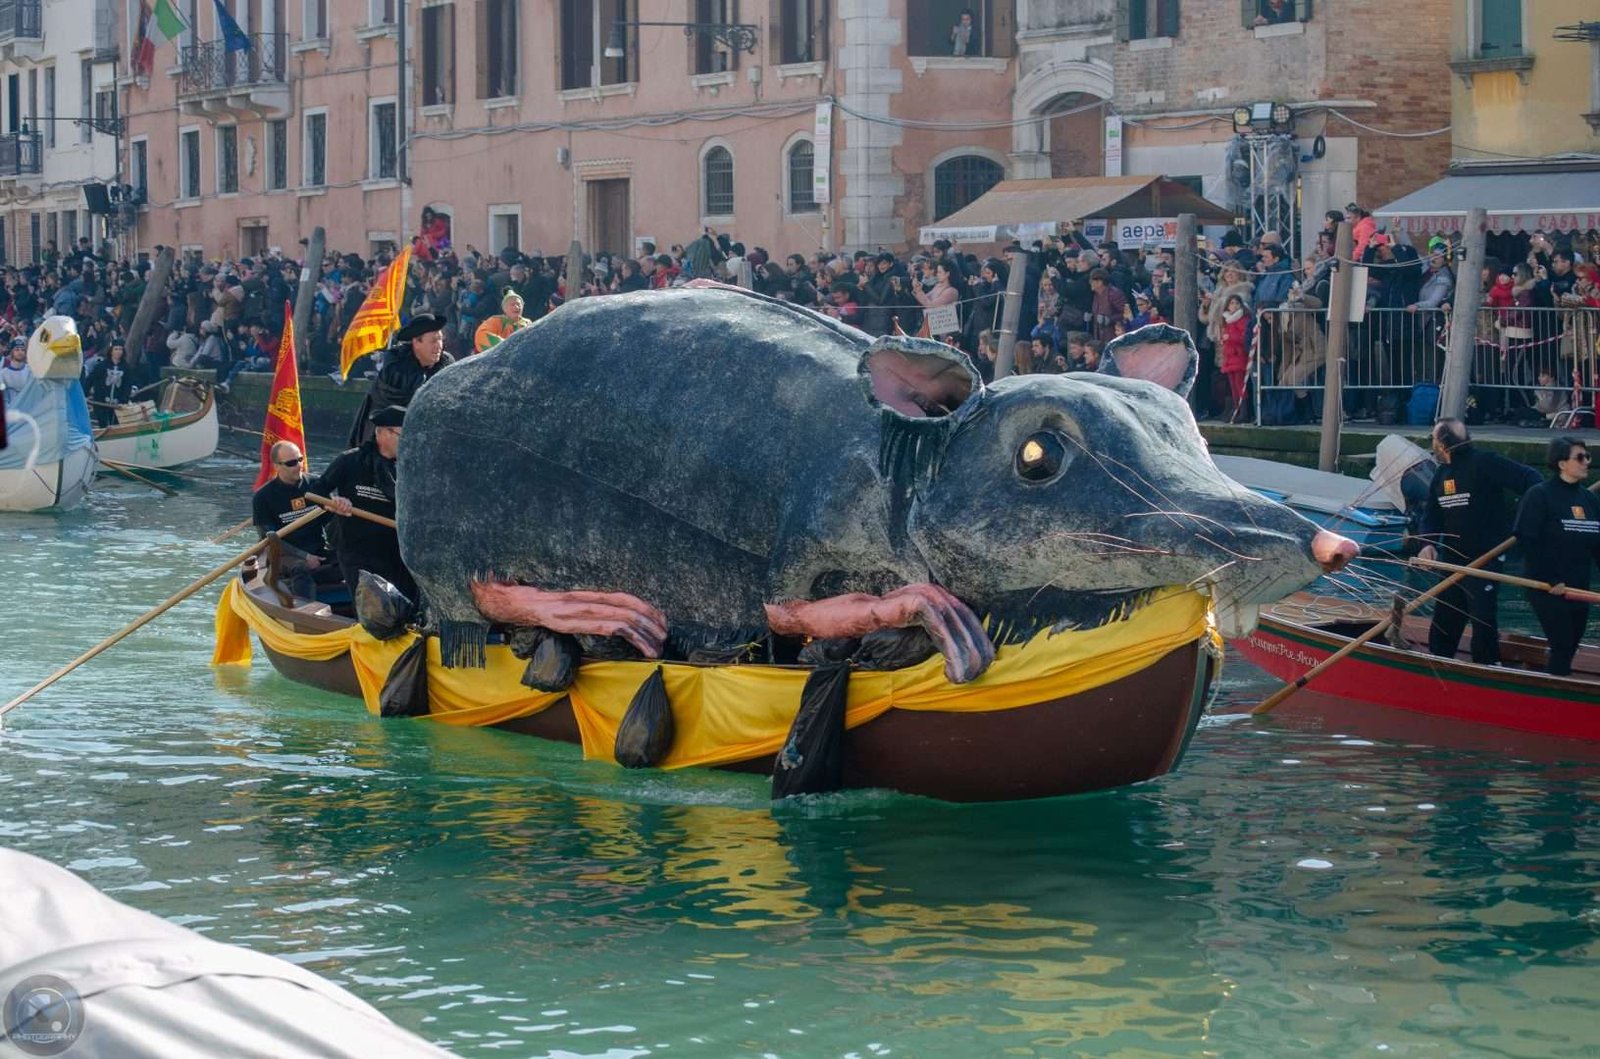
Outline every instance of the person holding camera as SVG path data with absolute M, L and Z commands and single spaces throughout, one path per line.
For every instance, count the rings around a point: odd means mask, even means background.
M 934 264 L 932 275 L 934 281 L 931 288 L 925 291 L 922 282 L 928 274 L 927 266 L 920 264 L 914 265 L 916 282 L 910 290 L 914 298 L 925 310 L 957 303 L 960 299 L 960 293 L 955 285 L 952 267 L 949 262 L 941 260 Z

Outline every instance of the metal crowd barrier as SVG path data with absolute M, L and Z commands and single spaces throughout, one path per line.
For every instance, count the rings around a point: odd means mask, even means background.
M 1346 413 L 1356 417 L 1376 417 L 1385 401 L 1393 408 L 1398 422 L 1403 422 L 1414 386 L 1439 383 L 1443 372 L 1448 335 L 1449 314 L 1442 309 L 1383 309 L 1367 309 L 1362 322 L 1347 324 L 1347 341 L 1343 375 L 1343 403 Z M 1256 391 L 1256 423 L 1305 422 L 1320 415 L 1327 344 L 1327 315 L 1325 310 L 1291 306 L 1257 311 L 1253 354 Z
M 1574 407 L 1594 409 L 1600 392 L 1600 308 L 1480 308 L 1468 391 L 1484 418 L 1518 419 L 1532 424 Z M 1449 309 L 1419 309 L 1367 308 L 1362 322 L 1349 324 L 1343 384 L 1345 413 L 1355 418 L 1374 418 L 1389 408 L 1402 424 L 1409 413 L 1420 422 L 1430 422 L 1437 409 L 1435 389 L 1442 384 L 1452 325 Z M 1258 310 L 1252 348 L 1256 423 L 1306 422 L 1320 414 L 1328 327 L 1326 310 L 1291 307 Z M 1436 403 L 1424 414 L 1419 410 L 1431 397 Z
M 1593 410 L 1600 385 L 1600 308 L 1486 308 L 1479 309 L 1469 391 L 1486 416 L 1518 418 L 1533 422 L 1536 416 L 1547 419 L 1574 406 Z

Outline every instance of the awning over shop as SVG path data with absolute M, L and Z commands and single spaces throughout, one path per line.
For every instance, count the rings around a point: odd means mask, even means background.
M 1448 176 L 1374 211 L 1376 217 L 1414 235 L 1460 231 L 1470 208 L 1481 206 L 1488 211 L 1489 230 L 1496 232 L 1587 230 L 1600 227 L 1600 166 L 1581 170 L 1545 172 L 1466 174 Z
M 1175 218 L 1182 213 L 1195 213 L 1199 224 L 1232 224 L 1234 213 L 1203 198 L 1185 185 L 1162 176 L 1125 176 L 1115 177 L 1003 181 L 960 210 L 920 230 L 919 241 L 925 245 L 941 238 L 964 243 L 994 242 L 1014 238 L 1024 241 L 1056 234 L 1058 222 L 1094 219 Z

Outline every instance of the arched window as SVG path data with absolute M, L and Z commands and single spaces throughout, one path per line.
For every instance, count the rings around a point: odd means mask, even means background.
M 789 148 L 786 159 L 788 182 L 788 213 L 793 214 L 819 212 L 820 208 L 814 197 L 814 146 L 810 140 L 798 140 Z
M 934 205 L 933 220 L 937 221 L 959 210 L 969 204 L 1004 179 L 1004 169 L 999 163 L 980 155 L 961 155 L 948 159 L 934 169 Z
M 725 147 L 719 145 L 711 147 L 702 157 L 702 211 L 704 216 L 711 217 L 730 216 L 734 214 L 734 165 L 732 153 Z

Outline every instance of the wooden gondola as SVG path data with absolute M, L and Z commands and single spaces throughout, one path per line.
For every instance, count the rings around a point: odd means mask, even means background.
M 101 460 L 137 470 L 161 470 L 179 467 L 205 459 L 214 454 L 218 446 L 219 432 L 215 395 L 210 385 L 188 377 L 173 377 L 162 382 L 157 400 L 118 408 L 119 422 L 96 430 L 94 435 Z
M 1081 678 L 1085 689 L 1066 696 L 1028 697 L 1039 681 L 1006 685 L 1007 652 L 1044 651 L 1070 656 L 1082 672 L 1094 671 L 1099 660 L 1088 646 L 1097 632 L 1069 633 L 1004 650 L 992 670 L 968 689 L 982 685 L 1018 695 L 1014 705 L 972 711 L 955 703 L 954 688 L 925 674 L 942 672 L 935 657 L 916 686 L 917 669 L 852 676 L 850 708 L 856 710 L 857 681 L 894 681 L 896 689 L 931 686 L 945 705 L 896 700 L 846 732 L 843 777 L 846 788 L 885 788 L 957 802 L 1039 798 L 1114 788 L 1164 775 L 1177 765 L 1204 710 L 1221 653 L 1203 603 L 1189 593 L 1173 593 L 1167 604 L 1186 608 L 1178 626 L 1141 627 L 1138 610 L 1113 634 L 1143 653 L 1136 664 Z M 291 596 L 252 561 L 219 603 L 218 636 L 223 643 L 225 622 L 242 619 L 260 641 L 275 669 L 289 679 L 331 692 L 365 698 L 370 712 L 377 710 L 371 654 L 388 648 L 377 664 L 385 666 L 398 649 L 377 642 L 328 604 Z M 635 667 L 641 681 L 656 668 L 654 662 L 584 663 L 575 691 L 585 692 L 577 710 L 570 693 L 493 725 L 510 731 L 584 745 L 586 757 L 610 759 L 609 746 L 595 743 L 595 721 L 583 677 L 590 667 Z M 429 664 L 432 720 L 473 724 L 441 712 L 435 679 L 483 681 L 484 698 L 529 693 L 495 666 L 510 659 L 510 648 L 491 642 L 488 670 L 441 670 Z M 731 761 L 725 754 L 706 763 L 738 771 L 771 774 L 776 745 Z M 667 663 L 704 670 L 781 671 L 799 687 L 807 671 L 795 666 L 694 666 L 690 663 Z M 329 657 L 329 638 L 343 637 L 352 646 Z M 248 634 L 238 627 L 231 635 L 248 649 Z M 295 650 L 284 649 L 284 634 L 295 634 Z M 687 725 L 706 728 L 695 714 Z M 1152 623 L 1161 604 L 1149 606 Z
M 1427 653 L 1428 618 L 1410 615 L 1400 628 L 1409 649 L 1381 638 L 1364 645 L 1320 675 L 1306 691 L 1316 693 L 1320 701 L 1338 700 L 1376 705 L 1446 719 L 1571 739 L 1600 741 L 1600 648 L 1585 646 L 1576 654 L 1571 677 L 1553 677 L 1544 672 L 1548 652 L 1543 639 L 1514 633 L 1501 633 L 1501 666 L 1486 666 L 1470 662 L 1470 628 L 1455 659 L 1436 657 Z M 1262 610 L 1258 628 L 1248 636 L 1229 641 L 1248 660 L 1285 682 L 1293 681 L 1386 617 L 1386 611 L 1304 593 Z

